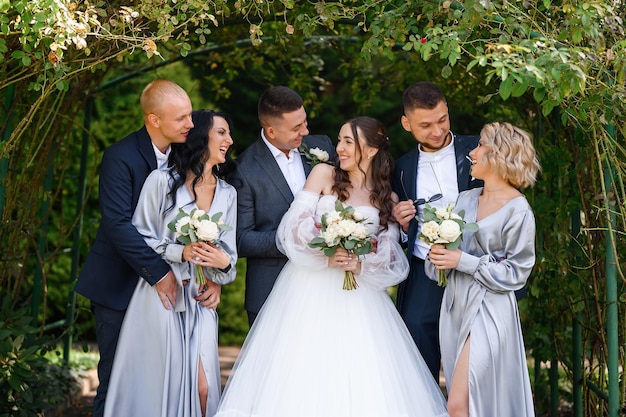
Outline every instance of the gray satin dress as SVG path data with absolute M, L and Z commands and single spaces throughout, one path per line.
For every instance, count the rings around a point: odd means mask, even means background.
M 165 310 L 155 289 L 143 279 L 139 280 L 124 319 L 115 356 L 105 407 L 105 417 L 141 416 L 160 417 L 201 417 L 201 412 L 198 391 L 198 362 L 200 357 L 209 386 L 206 416 L 214 416 L 220 397 L 221 390 L 218 351 L 218 320 L 216 311 L 202 306 L 193 298 L 198 295 L 198 286 L 195 281 L 195 265 L 180 260 L 184 246 L 177 242 L 175 232 L 169 230 L 167 224 L 175 218 L 180 207 L 189 212 L 196 207 L 186 187 L 177 189 L 176 207 L 166 212 L 171 202 L 167 197 L 170 181 L 167 171 L 154 170 L 148 177 L 143 187 L 133 219 L 133 223 L 149 245 L 169 262 L 178 282 L 176 309 Z M 221 236 L 222 247 L 231 257 L 230 269 L 226 272 L 214 268 L 204 267 L 205 278 L 221 284 L 226 284 L 235 280 L 237 259 L 235 238 L 236 216 L 236 190 L 222 180 L 218 180 L 214 198 L 209 214 L 222 213 L 224 222 L 233 227 L 233 231 L 223 232 Z M 189 285 L 183 286 L 182 280 L 190 280 Z
M 535 263 L 535 222 L 533 212 L 524 196 L 513 199 L 496 212 L 478 221 L 479 229 L 476 233 L 465 232 L 460 247 L 462 253 L 458 267 L 449 273 L 440 313 L 440 339 L 443 368 L 449 391 L 457 359 L 466 340 L 470 333 L 469 384 L 470 417 L 528 417 L 535 416 L 517 302 L 514 292 L 524 286 Z M 454 212 L 465 209 L 465 221 L 476 222 L 478 198 L 483 188 L 478 188 L 460 193 Z M 427 276 L 437 281 L 437 271 L 427 258 L 425 265 Z

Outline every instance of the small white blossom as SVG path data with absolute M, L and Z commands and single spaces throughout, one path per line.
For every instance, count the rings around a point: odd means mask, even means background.
M 310 149 L 310 153 L 314 156 L 321 162 L 327 162 L 329 159 L 329 155 L 326 151 L 316 147 L 317 148 L 314 148 Z
M 420 232 L 430 240 L 434 242 L 435 241 L 439 238 L 439 224 L 434 221 L 430 221 L 423 224 Z
M 449 206 L 447 207 L 438 208 L 436 211 L 436 215 L 440 218 L 446 220 L 450 218 L 450 213 Z
M 359 222 L 365 219 L 362 213 L 357 209 L 355 209 L 352 215 L 353 219 L 358 222 Z
M 176 232 L 180 235 L 186 235 L 189 233 L 184 233 L 182 230 L 183 227 L 190 224 L 190 217 L 186 216 L 181 218 L 176 222 L 175 226 Z

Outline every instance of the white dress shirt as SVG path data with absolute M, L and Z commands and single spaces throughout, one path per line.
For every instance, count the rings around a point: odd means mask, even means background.
M 297 148 L 293 149 L 289 152 L 289 157 L 286 156 L 285 153 L 270 143 L 265 137 L 263 131 L 261 131 L 261 138 L 269 149 L 276 161 L 294 196 L 302 189 L 306 181 L 306 177 L 301 156 Z
M 157 169 L 162 170 L 166 170 L 168 167 L 168 160 L 171 149 L 172 148 L 168 146 L 168 147 L 165 153 L 162 153 L 152 142 L 152 144 L 155 154 L 157 162 Z
M 454 205 L 459 194 L 458 187 L 455 149 L 454 148 L 454 134 L 449 145 L 435 152 L 425 152 L 419 147 L 419 154 L 417 172 L 417 181 L 416 185 L 417 193 L 417 199 L 424 198 L 426 201 L 434 195 L 440 193 L 444 196 L 440 199 L 429 203 L 432 207 L 439 208 L 444 207 L 450 204 Z M 413 255 L 421 259 L 425 259 L 430 246 L 417 238 L 413 250 Z M 426 204 L 417 206 L 417 214 L 418 218 L 423 218 L 423 210 Z M 418 235 L 421 229 L 422 223 L 418 221 Z

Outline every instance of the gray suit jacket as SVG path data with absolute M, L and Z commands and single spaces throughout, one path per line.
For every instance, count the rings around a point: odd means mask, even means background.
M 294 198 L 289 186 L 272 154 L 260 137 L 236 158 L 236 169 L 226 178 L 237 190 L 238 207 L 237 214 L 237 241 L 238 257 L 247 259 L 245 303 L 246 310 L 253 313 L 258 313 L 272 289 L 277 277 L 287 261 L 287 257 L 278 250 L 275 241 L 276 231 L 281 220 Z M 311 135 L 304 137 L 303 141 L 311 148 L 317 147 L 328 152 L 332 160 L 336 160 L 336 152 L 328 136 Z M 302 156 L 305 173 L 308 177 L 311 167 L 306 158 Z

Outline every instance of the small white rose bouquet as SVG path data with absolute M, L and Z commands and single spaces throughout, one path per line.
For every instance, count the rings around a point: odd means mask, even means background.
M 372 252 L 375 248 L 376 239 L 368 232 L 366 220 L 362 214 L 356 209 L 350 206 L 344 206 L 338 199 L 335 204 L 335 210 L 322 215 L 321 219 L 320 230 L 320 235 L 312 239 L 308 246 L 314 248 L 318 248 L 322 250 L 326 256 L 332 256 L 336 251 L 340 247 L 356 255 L 358 260 L 360 256 Z M 343 290 L 352 290 L 359 287 L 352 271 L 345 271 Z
M 316 147 L 311 149 L 310 149 L 303 141 L 298 149 L 305 156 L 312 168 L 319 163 L 325 163 L 329 161 L 329 155 L 326 151 Z
M 423 211 L 422 227 L 418 238 L 428 244 L 444 244 L 447 249 L 457 249 L 462 239 L 463 230 L 474 232 L 478 230 L 478 224 L 465 222 L 464 217 L 465 213 L 463 209 L 457 213 L 453 212 L 454 206 L 450 204 L 445 207 L 436 209 L 427 204 Z M 438 285 L 443 286 L 447 285 L 447 278 L 446 271 L 440 269 L 438 272 Z
M 185 212 L 182 208 L 179 208 L 179 212 L 174 220 L 167 225 L 169 229 L 176 232 L 178 241 L 186 245 L 192 242 L 205 242 L 215 246 L 219 244 L 221 233 L 223 231 L 228 231 L 233 230 L 231 226 L 225 224 L 221 219 L 223 213 L 219 212 L 211 216 L 203 210 L 195 208 L 189 213 Z M 207 282 L 201 266 L 196 265 L 196 281 L 201 287 Z

